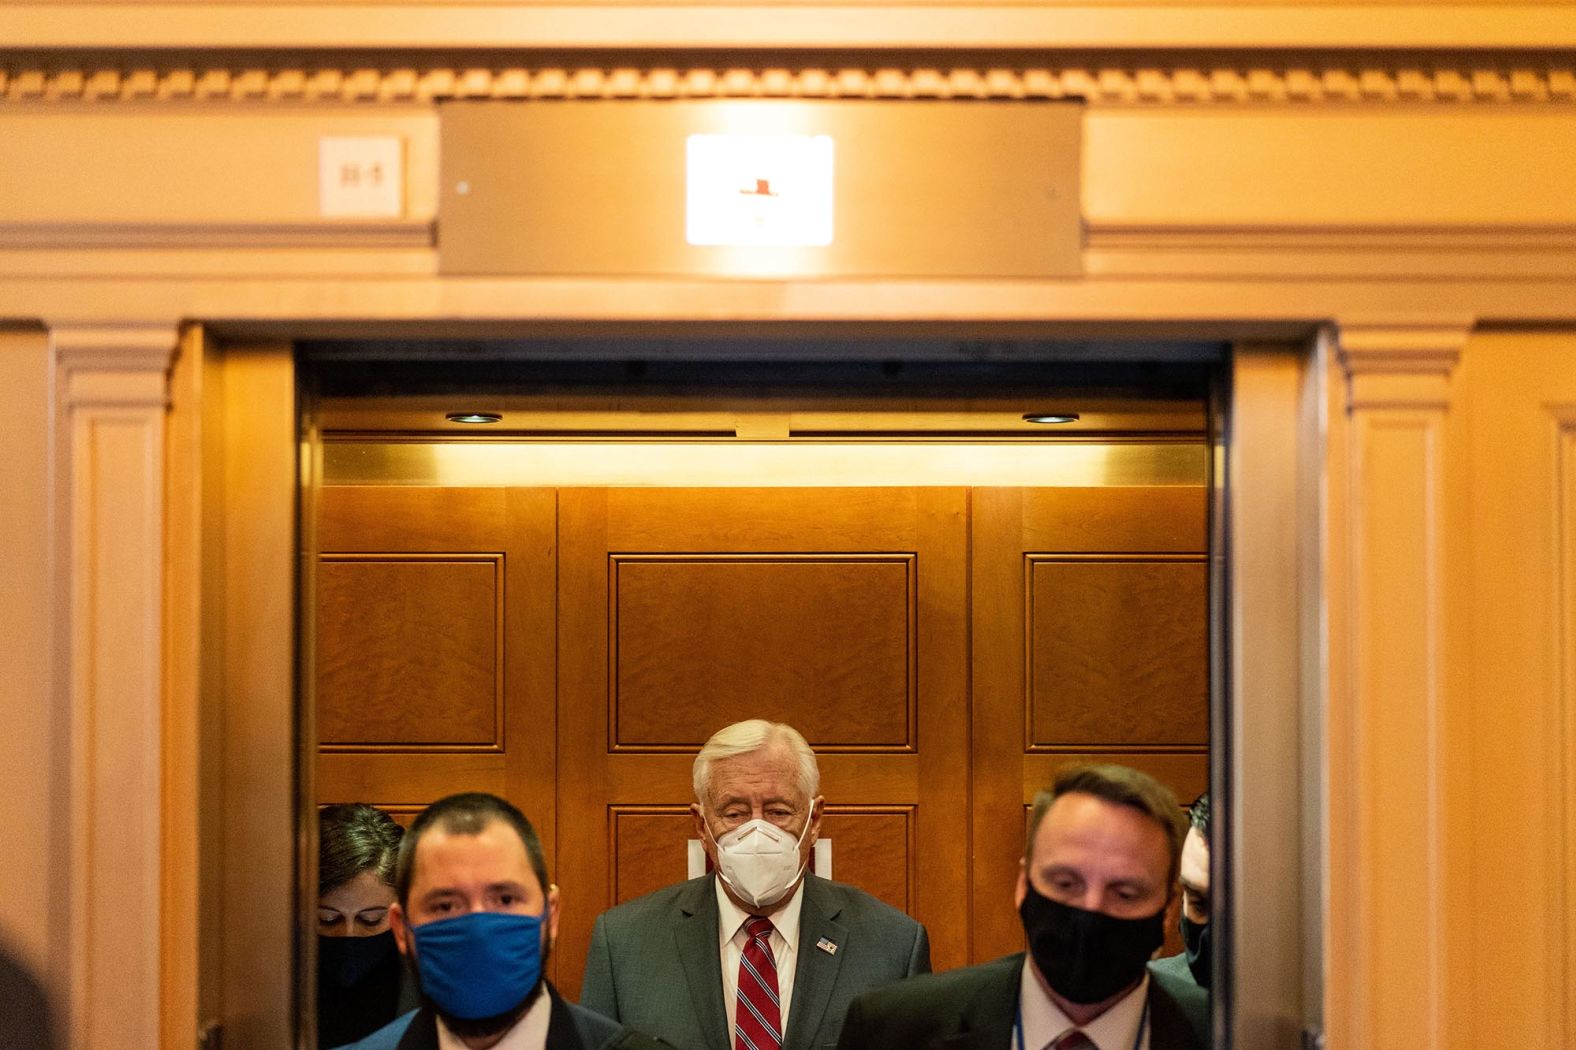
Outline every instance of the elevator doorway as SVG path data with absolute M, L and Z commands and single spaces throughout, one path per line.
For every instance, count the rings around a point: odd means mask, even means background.
M 315 540 L 310 618 L 316 803 L 371 802 L 406 820 L 443 793 L 482 788 L 510 797 L 540 828 L 564 902 L 555 981 L 574 997 L 592 922 L 601 909 L 687 877 L 691 757 L 712 731 L 739 718 L 766 717 L 799 726 L 821 758 L 830 872 L 926 922 L 937 970 L 992 958 L 1022 947 L 1010 893 L 1021 853 L 1024 806 L 1062 764 L 1087 759 L 1124 762 L 1153 772 L 1187 804 L 1209 785 L 1211 386 L 1221 348 L 1199 343 L 1182 363 L 1005 361 L 959 365 L 852 354 L 814 364 L 727 360 L 714 345 L 705 361 L 674 359 L 652 345 L 621 345 L 619 361 L 515 360 L 457 369 L 450 361 L 369 366 L 370 348 L 335 345 L 306 352 L 320 471 L 303 532 Z

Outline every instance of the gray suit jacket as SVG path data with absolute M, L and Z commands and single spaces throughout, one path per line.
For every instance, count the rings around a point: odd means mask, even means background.
M 723 1001 L 718 909 L 711 875 L 660 890 L 607 911 L 596 920 L 588 955 L 580 1004 L 626 1025 L 664 1040 L 680 1050 L 732 1050 Z M 922 924 L 853 887 L 807 875 L 805 880 L 794 984 L 783 1050 L 822 1050 L 836 1045 L 847 1006 L 861 993 L 930 969 L 928 937 Z M 823 938 L 837 948 L 833 954 L 816 947 Z

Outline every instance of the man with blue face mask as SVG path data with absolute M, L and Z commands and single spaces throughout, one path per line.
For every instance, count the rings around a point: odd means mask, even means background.
M 784 724 L 752 719 L 722 728 L 700 749 L 693 766 L 695 832 L 715 871 L 605 911 L 594 926 L 580 1002 L 686 1050 L 816 1050 L 835 1044 L 847 1004 L 859 993 L 929 969 L 929 942 L 922 924 L 861 891 L 808 873 L 823 808 L 815 755 L 801 734 Z
M 491 794 L 469 793 L 444 798 L 420 813 L 402 840 L 396 868 L 396 901 L 388 916 L 399 950 L 416 971 L 423 1005 L 357 1043 L 354 1050 L 658 1050 L 666 1045 L 562 1000 L 543 976 L 558 924 L 559 890 L 548 879 L 542 847 L 530 823 L 513 805 Z

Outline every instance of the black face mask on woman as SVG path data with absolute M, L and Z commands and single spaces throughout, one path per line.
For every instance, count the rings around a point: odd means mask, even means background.
M 1134 919 L 1123 919 L 1059 903 L 1038 893 L 1031 881 L 1019 910 L 1034 963 L 1051 989 L 1068 1001 L 1079 1004 L 1101 1003 L 1141 980 L 1148 961 L 1164 941 L 1164 906 L 1152 916 Z
M 318 937 L 318 1019 L 319 1047 L 335 1047 L 357 1041 L 388 1023 L 398 1014 L 402 962 L 391 930 L 367 937 Z

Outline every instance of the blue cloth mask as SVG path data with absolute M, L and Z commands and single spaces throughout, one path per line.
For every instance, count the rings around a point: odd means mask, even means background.
M 521 1005 L 540 983 L 542 972 L 542 916 L 492 912 L 476 912 L 411 927 L 421 988 L 443 1014 L 467 1021 L 504 1015 Z

